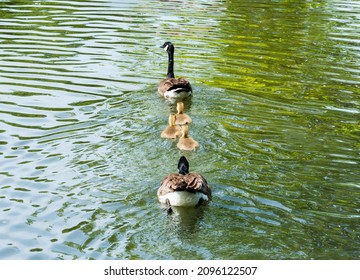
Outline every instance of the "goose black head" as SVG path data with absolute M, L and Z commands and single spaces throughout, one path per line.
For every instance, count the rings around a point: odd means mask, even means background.
M 165 50 L 165 51 L 169 52 L 173 52 L 174 50 L 174 45 L 170 42 L 169 41 L 165 42 L 162 46 L 159 46 Z
M 187 157 L 181 156 L 180 160 L 179 158 L 178 166 L 179 174 L 180 174 L 184 175 L 189 173 L 189 163 L 186 158 Z

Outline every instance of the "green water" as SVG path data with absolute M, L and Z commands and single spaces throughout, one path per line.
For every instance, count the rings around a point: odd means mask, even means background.
M 357 0 L 299 1 L 232 1 L 217 0 L 157 1 L 153 0 L 97 1 L 9 1 L 0 2 L 0 259 L 360 259 L 360 125 L 360 4 Z M 160 139 L 160 132 L 166 127 L 170 106 L 156 94 L 158 82 L 166 75 L 166 54 L 158 46 L 169 39 L 175 44 L 175 75 L 187 77 L 192 82 L 194 95 L 185 110 L 193 119 L 189 134 L 201 144 L 196 152 L 181 152 L 176 147 L 176 142 Z M 156 193 L 159 183 L 166 174 L 176 171 L 177 160 L 182 154 L 188 157 L 191 170 L 201 172 L 213 189 L 213 202 L 206 208 L 168 216 L 157 202 Z

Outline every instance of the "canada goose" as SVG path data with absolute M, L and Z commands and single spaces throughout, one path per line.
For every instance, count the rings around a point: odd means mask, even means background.
M 184 103 L 182 102 L 178 102 L 177 105 L 176 123 L 176 124 L 180 124 L 180 125 L 188 123 L 189 125 L 192 121 L 192 120 L 188 115 L 184 113 Z
M 187 97 L 192 94 L 192 88 L 189 81 L 184 78 L 175 78 L 174 71 L 174 45 L 170 42 L 166 42 L 161 46 L 168 54 L 168 69 L 166 79 L 162 80 L 158 88 L 158 91 L 160 95 L 166 98 L 177 98 L 182 99 Z
M 178 163 L 178 167 L 179 173 L 173 173 L 168 175 L 161 181 L 160 186 L 157 192 L 158 199 L 160 203 L 166 204 L 168 208 L 168 212 L 172 213 L 171 206 L 185 206 L 189 207 L 193 206 L 197 207 L 208 204 L 212 197 L 211 195 L 211 191 L 205 178 L 201 174 L 197 173 L 189 173 L 189 164 L 185 156 L 181 156 Z
M 162 131 L 161 136 L 163 138 L 167 138 L 174 139 L 181 136 L 182 134 L 180 127 L 175 125 L 176 118 L 175 114 L 170 114 L 169 117 L 169 126 L 168 126 Z
M 177 144 L 177 147 L 181 150 L 195 150 L 198 146 L 199 148 L 199 143 L 192 138 L 188 136 L 188 133 L 189 129 L 188 124 L 184 124 L 183 126 L 182 124 L 182 135 L 179 140 Z

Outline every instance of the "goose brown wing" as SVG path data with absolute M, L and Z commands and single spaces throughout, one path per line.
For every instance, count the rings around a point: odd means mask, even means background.
M 186 190 L 187 186 L 187 184 L 185 180 L 183 175 L 176 173 L 172 173 L 174 174 L 170 174 L 163 179 L 160 184 L 160 189 L 159 187 L 158 194 L 161 196 L 176 191 L 182 191 Z
M 192 192 L 200 192 L 206 194 L 209 198 L 211 201 L 211 189 L 210 189 L 206 180 L 201 174 L 197 173 L 190 173 L 183 176 L 187 186 L 186 189 L 186 190 Z
M 164 178 L 160 184 L 160 188 L 158 190 L 158 196 L 162 196 L 172 192 L 178 191 L 199 192 L 206 194 L 211 201 L 211 191 L 205 178 L 201 174 L 197 173 L 190 173 L 183 175 L 177 173 L 173 173 Z
M 183 78 L 178 78 L 176 83 L 176 87 L 185 89 L 187 91 L 192 91 L 192 88 L 190 83 L 187 79 Z M 175 87 L 175 84 L 174 85 Z
M 179 89 L 181 89 L 185 91 L 192 91 L 192 88 L 189 81 L 184 78 L 178 78 L 180 79 L 172 78 L 166 78 L 168 79 L 164 79 L 160 84 L 158 89 L 161 94 L 163 94 L 168 91 Z

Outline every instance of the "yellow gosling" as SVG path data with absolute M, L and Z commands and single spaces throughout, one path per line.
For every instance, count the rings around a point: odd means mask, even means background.
M 176 138 L 181 136 L 182 134 L 181 128 L 175 124 L 176 120 L 176 118 L 175 114 L 170 114 L 169 117 L 169 125 L 162 131 L 161 136 L 163 138 L 172 139 L 176 139 Z
M 184 112 L 184 103 L 182 102 L 178 102 L 177 105 L 176 123 L 177 124 L 182 125 L 187 123 L 188 124 L 192 123 L 192 119 L 186 114 Z
M 184 124 L 183 126 L 182 124 L 182 135 L 179 140 L 177 144 L 177 147 L 181 150 L 190 150 L 192 151 L 199 147 L 199 143 L 192 138 L 188 136 L 188 133 L 189 129 L 188 124 Z

